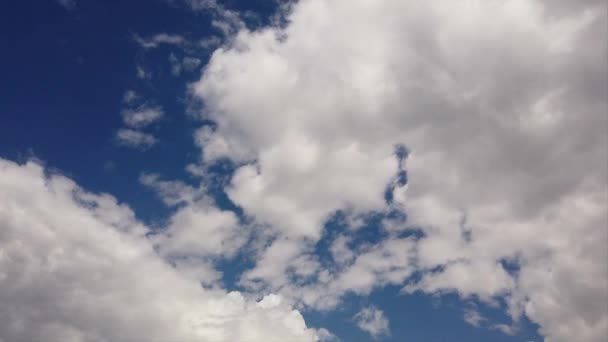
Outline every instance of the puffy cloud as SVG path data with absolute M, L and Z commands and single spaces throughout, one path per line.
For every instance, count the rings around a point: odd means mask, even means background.
M 156 144 L 157 140 L 153 135 L 130 129 L 119 129 L 116 133 L 115 140 L 117 144 L 130 147 L 136 148 L 147 149 Z
M 228 158 L 239 166 L 226 190 L 230 198 L 260 224 L 268 226 L 278 238 L 260 253 L 256 267 L 243 276 L 244 282 L 261 281 L 288 294 L 316 297 L 332 283 L 331 288 L 362 293 L 387 282 L 403 282 L 414 269 L 422 272 L 421 280 L 405 286 L 405 291 L 451 292 L 488 301 L 504 297 L 515 322 L 523 313 L 539 324 L 547 341 L 601 341 L 608 332 L 608 312 L 604 304 L 608 300 L 607 239 L 607 136 L 606 7 L 602 1 L 557 2 L 534 0 L 483 1 L 345 1 L 304 0 L 294 5 L 285 28 L 273 27 L 252 32 L 242 28 L 227 47 L 218 48 L 193 90 L 205 103 L 204 116 L 218 124 L 215 129 L 204 128 L 196 135 L 206 163 Z M 337 242 L 334 255 L 360 261 L 334 272 L 305 262 L 302 267 L 317 276 L 315 285 L 303 286 L 285 273 L 296 260 L 311 260 L 312 246 L 321 238 L 326 220 L 337 210 L 347 210 L 356 214 L 390 210 L 405 211 L 408 220 L 391 224 L 391 231 L 419 229 L 424 237 L 407 242 L 406 253 L 400 250 L 372 259 L 365 250 L 353 259 Z M 371 271 L 376 264 L 401 266 L 396 274 Z M 410 152 L 405 161 L 394 153 L 396 145 L 405 145 Z M 407 172 L 407 186 L 395 181 L 402 170 Z M 384 199 L 387 188 L 392 189 L 390 204 Z M 352 274 L 348 282 L 337 281 Z
M 165 204 L 169 206 L 175 206 L 181 204 L 189 204 L 194 202 L 207 201 L 211 201 L 206 195 L 206 190 L 204 186 L 197 188 L 186 184 L 180 181 L 172 181 L 162 180 L 158 174 L 152 173 L 142 173 L 139 179 L 140 183 L 154 190 L 156 193 Z
M 198 255 L 203 256 L 225 255 L 229 256 L 234 255 L 247 239 L 246 233 L 240 229 L 236 216 L 231 211 L 221 211 L 210 206 L 193 204 L 180 209 L 170 220 L 170 224 L 160 240 L 161 248 L 161 253 L 180 256 Z
M 178 267 L 172 267 L 156 254 L 147 238 L 148 228 L 138 222 L 129 208 L 116 202 L 112 196 L 87 193 L 66 177 L 47 174 L 40 165 L 30 162 L 22 166 L 0 158 L 0 340 L 17 342 L 44 341 L 242 341 L 318 341 L 317 331 L 307 328 L 300 313 L 290 308 L 277 296 L 269 296 L 258 302 L 247 299 L 240 293 L 204 289 Z
M 247 241 L 249 232 L 245 225 L 241 225 L 235 214 L 231 211 L 222 211 L 215 206 L 213 200 L 207 195 L 205 186 L 196 188 L 179 181 L 173 181 L 161 180 L 158 174 L 141 174 L 140 182 L 157 192 L 163 202 L 169 206 L 178 206 L 176 212 L 170 217 L 166 227 L 153 236 L 152 240 L 156 247 L 159 254 L 169 260 L 184 273 L 188 273 L 207 285 L 214 285 L 221 278 L 221 272 L 215 269 L 214 262 L 219 258 L 232 258 Z
M 372 306 L 364 308 L 356 314 L 354 318 L 356 323 L 359 328 L 365 331 L 371 335 L 375 339 L 390 334 L 389 322 L 382 311 Z

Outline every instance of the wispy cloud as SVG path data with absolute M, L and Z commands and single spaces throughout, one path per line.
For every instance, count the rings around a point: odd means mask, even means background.
M 134 40 L 143 48 L 148 49 L 156 48 L 163 44 L 170 45 L 177 45 L 177 46 L 185 44 L 187 41 L 183 36 L 175 34 L 161 33 L 145 38 L 140 36 L 136 34 L 133 35 Z
M 60 5 L 69 11 L 71 11 L 75 9 L 77 5 L 76 1 L 74 0 L 56 0 L 59 5 Z
M 465 310 L 464 315 L 464 320 L 469 324 L 476 327 L 480 327 L 481 323 L 487 319 L 481 315 L 476 309 L 472 308 L 469 308 Z
M 164 117 L 164 112 L 161 106 L 148 106 L 144 105 L 137 108 L 131 109 L 126 109 L 121 112 L 124 123 L 129 127 L 134 128 L 142 128 L 156 122 L 160 120 Z
M 369 306 L 371 307 L 364 308 L 355 315 L 354 318 L 355 322 L 359 328 L 367 332 L 375 339 L 385 336 L 390 335 L 389 322 L 382 311 L 373 306 Z
M 131 129 L 120 129 L 116 132 L 115 139 L 116 143 L 124 146 L 142 149 L 147 149 L 151 147 L 157 143 L 157 139 L 151 134 L 145 133 Z
M 194 71 L 202 64 L 202 60 L 198 58 L 187 56 L 180 59 L 173 52 L 169 56 L 169 62 L 171 66 L 171 71 L 173 75 L 178 76 L 184 72 L 190 72 Z

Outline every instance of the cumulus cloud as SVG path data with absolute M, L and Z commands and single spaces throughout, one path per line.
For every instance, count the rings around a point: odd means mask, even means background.
M 153 174 L 143 174 L 140 178 L 140 182 L 157 192 L 163 202 L 169 206 L 178 206 L 176 212 L 171 216 L 167 225 L 162 231 L 151 238 L 160 254 L 183 270 L 187 270 L 205 284 L 212 285 L 218 281 L 221 275 L 220 271 L 215 269 L 214 263 L 220 258 L 230 259 L 235 256 L 239 249 L 244 245 L 248 238 L 248 231 L 245 226 L 241 225 L 236 215 L 231 211 L 224 211 L 217 208 L 211 198 L 207 195 L 205 187 L 194 188 L 179 181 L 169 181 L 160 179 L 159 175 Z
M 124 129 L 120 129 L 116 132 L 115 139 L 116 143 L 120 145 L 134 148 L 147 149 L 151 147 L 157 143 L 157 139 L 151 134 L 146 133 L 130 129 L 122 128 Z
M 383 283 L 402 283 L 417 269 L 422 277 L 404 286 L 404 293 L 419 291 L 431 293 L 456 292 L 463 297 L 492 302 L 499 298 L 507 300 L 509 312 L 515 323 L 523 314 L 535 321 L 548 341 L 601 341 L 608 332 L 608 271 L 605 266 L 607 255 L 606 125 L 606 5 L 601 1 L 558 2 L 537 0 L 481 1 L 345 1 L 306 0 L 293 5 L 285 27 L 250 31 L 241 27 L 229 46 L 216 50 L 193 92 L 205 103 L 204 117 L 215 122 L 217 127 L 201 129 L 196 136 L 206 165 L 228 158 L 238 166 L 226 190 L 228 196 L 259 224 L 269 227 L 273 239 L 259 254 L 256 267 L 243 275 L 243 283 L 253 287 L 262 284 L 314 306 L 338 300 L 316 301 L 326 293 L 338 296 L 348 290 L 364 294 Z M 396 210 L 406 214 L 407 219 L 384 223 L 389 236 L 375 248 L 349 251 L 348 244 L 336 241 L 331 252 L 346 266 L 327 270 L 315 260 L 312 247 L 323 236 L 324 222 L 339 209 L 358 214 Z M 421 238 L 401 240 L 399 231 L 420 231 Z M 409 153 L 405 159 L 395 153 L 395 146 L 406 146 Z M 407 185 L 395 180 L 407 172 Z M 386 268 L 386 272 L 373 272 L 377 264 Z M 390 201 L 386 202 L 386 188 L 390 189 Z M 402 245 L 397 249 L 389 248 L 393 242 Z M 300 282 L 303 273 L 310 281 Z M 373 253 L 387 248 L 390 253 Z
M 386 335 L 390 335 L 389 322 L 382 311 L 373 306 L 364 308 L 355 315 L 354 319 L 358 327 L 371 335 L 375 339 L 379 338 Z
M 316 341 L 327 332 L 307 328 L 300 313 L 290 308 L 277 295 L 271 295 L 256 303 L 237 292 L 228 293 L 220 289 L 205 290 L 178 267 L 173 267 L 157 255 L 146 237 L 150 230 L 138 221 L 131 210 L 109 195 L 88 193 L 63 176 L 47 174 L 40 165 L 32 162 L 22 165 L 0 159 L 0 276 L 0 340 L 18 342 L 43 341 L 217 341 Z

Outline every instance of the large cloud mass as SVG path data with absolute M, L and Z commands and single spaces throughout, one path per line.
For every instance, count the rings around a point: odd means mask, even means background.
M 252 31 L 233 23 L 226 30 L 229 42 L 214 52 L 200 79 L 191 89 L 204 104 L 203 116 L 216 124 L 197 130 L 196 139 L 202 150 L 202 164 L 187 167 L 204 182 L 216 180 L 212 164 L 229 159 L 236 168 L 223 190 L 244 213 L 218 209 L 205 186 L 196 187 L 177 181 L 165 181 L 155 174 L 143 174 L 140 182 L 158 192 L 163 202 L 176 208 L 163 230 L 151 231 L 111 196 L 88 193 L 64 176 L 48 174 L 34 161 L 21 165 L 0 159 L 0 342 L 119 341 L 313 341 L 333 336 L 327 331 L 307 328 L 301 314 L 291 306 L 328 310 L 336 307 L 347 292 L 363 296 L 386 284 L 401 286 L 404 295 L 417 291 L 434 294 L 447 292 L 507 309 L 511 324 L 493 324 L 471 310 L 465 318 L 474 325 L 489 324 L 508 333 L 517 332 L 518 322 L 524 316 L 537 323 L 548 342 L 602 342 L 608 334 L 608 227 L 607 79 L 607 6 L 602 0 L 439 0 L 435 1 L 303 0 L 291 6 L 281 26 Z M 256 265 L 242 274 L 239 282 L 252 296 L 220 289 L 214 262 L 249 253 Z M 388 333 L 389 320 L 373 305 L 354 317 L 360 328 L 378 336 Z M 370 241 L 357 235 L 371 224 L 378 230 Z M 213 7 L 214 1 L 190 2 L 195 9 Z M 162 38 L 155 43 L 183 44 L 176 38 Z M 228 11 L 225 20 L 237 21 L 238 15 Z
M 229 46 L 217 50 L 193 91 L 205 102 L 205 116 L 218 124 L 214 130 L 204 128 L 197 134 L 205 163 L 227 158 L 240 165 L 226 190 L 231 199 L 260 224 L 271 226 L 277 239 L 260 254 L 256 267 L 242 276 L 243 285 L 262 284 L 317 307 L 331 302 L 320 297 L 352 291 L 362 294 L 383 283 L 403 283 L 414 269 L 424 271 L 421 279 L 404 287 L 404 292 L 418 291 L 433 292 L 452 291 L 489 302 L 504 297 L 515 323 L 523 313 L 539 324 L 547 341 L 602 341 L 608 333 L 607 217 L 606 62 L 606 7 L 603 1 L 478 0 L 435 1 L 304 0 L 293 6 L 286 27 L 239 32 Z M 310 252 L 323 233 L 324 222 L 338 209 L 356 215 L 390 209 L 405 212 L 408 220 L 385 225 L 390 237 L 375 247 L 352 251 L 349 244 L 335 245 L 344 267 L 325 270 Z M 399 230 L 422 229 L 421 239 L 397 239 Z M 395 153 L 396 146 L 406 146 L 410 153 L 403 162 Z M 402 167 L 407 173 L 408 185 L 396 181 Z M 297 284 L 298 277 L 309 277 L 305 285 Z M 389 204 L 385 199 L 385 190 L 392 189 Z
M 204 290 L 198 282 L 182 274 L 158 257 L 145 237 L 148 229 L 136 221 L 130 209 L 118 204 L 111 196 L 92 194 L 84 191 L 66 177 L 45 175 L 42 167 L 34 163 L 19 165 L 0 159 L 0 342 L 54 342 L 77 341 L 97 342 L 184 341 L 231 341 L 317 341 L 315 331 L 307 329 L 301 315 L 281 302 L 279 297 L 271 295 L 256 303 L 237 292 L 226 293 L 220 290 Z

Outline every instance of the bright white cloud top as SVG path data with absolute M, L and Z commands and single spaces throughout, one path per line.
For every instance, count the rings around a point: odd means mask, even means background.
M 0 160 L 0 222 L 2 229 L 0 236 L 0 336 L 3 341 L 21 342 L 42 341 L 227 341 L 316 341 L 316 333 L 306 328 L 302 315 L 283 304 L 277 296 L 270 296 L 257 303 L 247 299 L 237 292 L 228 293 L 221 290 L 203 290 L 196 281 L 182 274 L 158 256 L 145 236 L 149 229 L 137 222 L 131 210 L 118 204 L 112 196 L 87 193 L 63 176 L 46 176 L 41 166 L 31 163 L 20 166 L 11 162 Z
M 177 208 L 161 232 L 155 232 L 137 221 L 132 211 L 110 196 L 90 194 L 62 175 L 48 176 L 38 163 L 17 164 L 0 159 L 0 341 L 312 341 L 333 339 L 332 333 L 307 327 L 298 309 L 329 310 L 337 308 L 346 294 L 366 295 L 387 284 L 400 286 L 402 295 L 454 293 L 490 304 L 504 299 L 512 324 L 494 326 L 507 333 L 515 332 L 523 316 L 540 325 L 540 333 L 548 342 L 603 342 L 608 334 L 608 202 L 607 13 L 604 1 L 494 0 L 431 1 L 301 0 L 290 7 L 285 24 L 250 31 L 243 24 L 212 56 L 199 81 L 191 85 L 192 96 L 205 104 L 200 116 L 217 124 L 200 128 L 193 138 L 201 150 L 201 163 L 188 168 L 202 179 L 199 188 L 145 173 L 139 182 L 155 190 L 166 204 Z M 157 143 L 156 137 L 138 130 L 161 119 L 165 113 L 159 108 L 124 111 L 124 127 L 115 138 L 124 145 L 147 148 Z M 223 189 L 249 220 L 217 207 L 207 192 L 210 164 L 227 160 L 238 166 Z M 247 294 L 222 289 L 216 260 L 231 258 L 244 249 L 255 263 L 238 278 Z M 374 244 L 357 245 L 352 239 L 366 214 L 393 212 L 379 223 L 385 238 Z M 374 338 L 390 334 L 389 323 L 383 312 L 371 305 L 352 319 Z M 349 228 L 331 241 L 329 267 L 314 251 L 323 236 L 326 222 L 339 210 Z M 162 34 L 137 41 L 145 48 L 186 44 L 182 36 Z M 487 319 L 471 308 L 463 318 L 476 327 Z M 184 70 L 195 70 L 202 59 L 174 60 Z
M 514 322 L 523 314 L 539 324 L 548 341 L 602 341 L 608 328 L 607 299 L 606 162 L 606 10 L 600 1 L 559 2 L 547 1 L 309 1 L 295 4 L 286 28 L 239 32 L 229 47 L 216 50 L 201 80 L 192 87 L 208 107 L 203 115 L 219 123 L 215 131 L 202 130 L 199 135 L 205 162 L 226 158 L 245 165 L 238 169 L 227 189 L 230 198 L 259 222 L 271 225 L 281 237 L 262 253 L 255 268 L 244 275 L 243 282 L 262 281 L 278 291 L 316 306 L 328 303 L 324 296 L 352 291 L 361 293 L 386 283 L 401 284 L 413 269 L 430 270 L 442 266 L 442 272 L 427 273 L 418 283 L 408 285 L 403 291 L 454 291 L 465 297 L 476 296 L 485 301 L 506 296 Z M 407 186 L 394 186 L 392 207 L 405 211 L 408 221 L 386 224 L 392 232 L 420 226 L 426 236 L 419 241 L 387 239 L 377 249 L 399 246 L 374 256 L 374 249 L 357 256 L 338 273 L 327 272 L 314 262 L 310 241 L 318 241 L 325 221 L 336 209 L 346 210 L 354 216 L 371 211 L 387 210 L 383 194 L 400 169 L 393 152 L 400 143 L 411 152 L 403 166 L 409 176 Z M 286 276 L 288 269 L 305 276 L 315 275 L 319 281 L 303 289 Z M 517 275 L 506 271 L 500 261 L 517 263 Z

